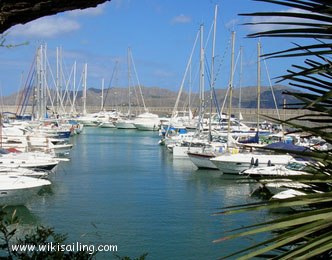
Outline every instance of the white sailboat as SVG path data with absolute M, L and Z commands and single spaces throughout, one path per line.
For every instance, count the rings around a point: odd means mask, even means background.
M 135 125 L 134 124 L 134 119 L 132 119 L 131 104 L 131 87 L 132 83 L 131 70 L 131 48 L 128 48 L 127 53 L 127 61 L 128 81 L 128 112 L 126 117 L 121 117 L 114 123 L 116 128 L 119 129 L 136 129 Z

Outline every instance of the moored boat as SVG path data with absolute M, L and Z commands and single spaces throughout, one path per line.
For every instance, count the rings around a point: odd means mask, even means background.
M 0 175 L 0 205 L 7 206 L 20 205 L 24 205 L 36 195 L 43 187 L 51 185 L 51 182 L 47 180 L 23 176 L 5 175 Z

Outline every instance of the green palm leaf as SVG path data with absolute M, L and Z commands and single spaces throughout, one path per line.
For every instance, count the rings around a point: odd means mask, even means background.
M 304 65 L 293 64 L 291 69 L 287 70 L 287 74 L 278 77 L 278 82 L 288 81 L 290 86 L 300 91 L 288 91 L 283 94 L 294 96 L 299 101 L 293 104 L 288 104 L 288 107 L 299 107 L 310 112 L 285 120 L 279 120 L 269 117 L 267 118 L 296 129 L 295 132 L 306 132 L 308 136 L 319 136 L 332 145 L 332 61 L 329 57 L 332 53 L 332 1 L 328 0 L 255 0 L 261 2 L 275 4 L 289 8 L 295 8 L 301 11 L 291 12 L 260 12 L 240 15 L 249 15 L 253 17 L 275 17 L 274 21 L 265 21 L 254 23 L 246 23 L 246 25 L 274 25 L 276 29 L 251 34 L 247 37 L 287 37 L 311 39 L 315 42 L 303 46 L 297 44 L 293 47 L 286 50 L 278 51 L 262 56 L 266 58 L 278 58 L 305 57 Z M 277 259 L 311 258 L 317 256 L 328 256 L 332 251 L 332 234 L 331 230 L 332 222 L 332 177 L 332 151 L 313 150 L 307 153 L 294 152 L 295 155 L 307 156 L 318 162 L 310 166 L 312 175 L 306 175 L 286 178 L 295 181 L 309 184 L 318 192 L 285 200 L 275 200 L 258 202 L 245 205 L 231 206 L 222 209 L 214 215 L 236 214 L 257 210 L 268 210 L 286 207 L 296 207 L 299 212 L 288 216 L 238 229 L 232 230 L 232 234 L 216 240 L 213 242 L 221 242 L 228 239 L 232 239 L 264 232 L 277 232 L 271 238 L 234 253 L 224 258 L 242 255 L 240 259 L 247 259 L 257 256 L 273 257 Z M 259 180 L 263 184 L 272 180 Z M 275 152 L 283 153 L 288 151 L 279 150 Z M 273 178 L 280 182 L 280 178 Z

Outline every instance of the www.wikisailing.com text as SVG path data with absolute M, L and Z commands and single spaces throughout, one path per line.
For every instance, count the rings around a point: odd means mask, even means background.
M 84 251 L 88 253 L 89 254 L 93 254 L 97 252 L 115 252 L 119 251 L 117 245 L 111 245 L 105 244 L 103 245 L 83 244 L 79 242 L 68 244 L 63 244 L 50 242 L 48 243 L 39 245 L 23 244 L 15 244 L 11 245 L 11 247 L 12 251 L 17 252 L 31 252 L 35 251 L 40 252 L 80 252 Z

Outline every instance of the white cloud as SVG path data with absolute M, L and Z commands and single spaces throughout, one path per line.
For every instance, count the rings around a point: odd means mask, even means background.
M 177 16 L 173 18 L 172 17 L 171 23 L 173 24 L 177 24 L 181 23 L 182 24 L 186 23 L 190 23 L 192 20 L 190 16 L 187 16 L 183 14 Z
M 306 22 L 306 20 L 302 18 L 296 19 L 298 18 L 287 17 L 278 16 L 280 17 L 270 16 L 268 16 L 270 17 L 264 16 L 266 17 L 255 17 L 251 18 L 250 23 L 261 23 L 263 22 L 268 24 L 266 24 L 252 25 L 248 26 L 249 31 L 254 32 L 260 32 L 274 30 L 279 29 L 292 28 L 299 27 L 295 25 L 294 26 L 290 25 L 285 25 L 269 24 L 267 23 L 279 22 L 277 23 L 288 22 Z M 282 11 L 278 11 L 281 13 L 285 12 L 290 13 L 310 13 L 306 11 L 301 9 L 294 8 L 290 8 L 290 9 Z M 308 22 L 310 21 L 309 19 Z
M 59 35 L 65 33 L 67 33 L 78 30 L 81 27 L 77 21 L 63 17 L 51 16 L 49 17 L 44 17 L 28 23 L 24 25 L 18 25 L 14 27 L 11 31 L 11 35 L 16 36 L 25 36 L 40 37 L 51 38 Z

